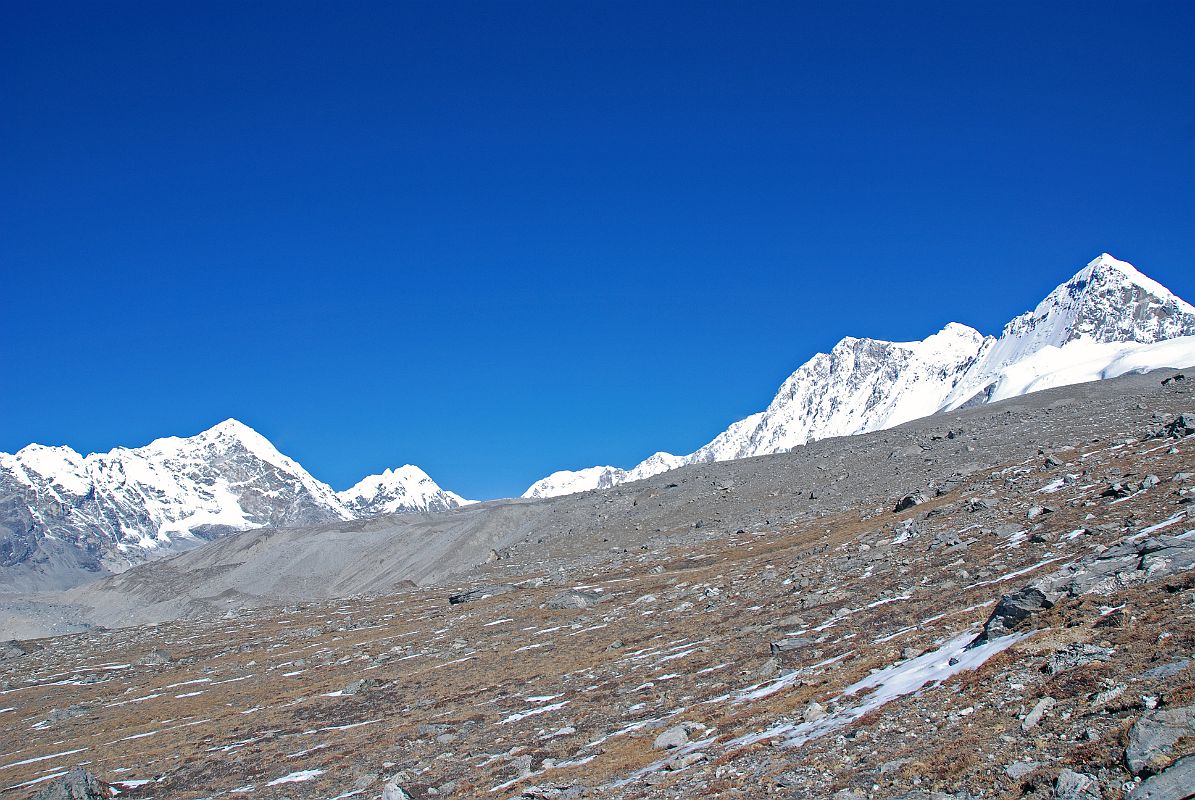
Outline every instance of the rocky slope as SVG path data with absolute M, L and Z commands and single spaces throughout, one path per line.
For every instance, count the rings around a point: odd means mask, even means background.
M 68 447 L 27 446 L 15 454 L 0 454 L 0 590 L 60 588 L 187 548 L 229 532 L 264 526 L 300 526 L 402 511 L 433 511 L 456 507 L 465 502 L 453 493 L 441 490 L 422 470 L 409 466 L 366 479 L 339 495 L 249 427 L 231 418 L 191 438 L 162 438 L 140 448 L 118 448 L 106 453 L 83 456 Z
M 767 409 L 737 422 L 706 445 L 685 457 L 659 452 L 629 471 L 607 466 L 573 472 L 560 471 L 532 485 L 523 496 L 540 497 L 584 491 L 647 477 L 685 464 L 727 460 L 780 452 L 812 440 L 879 430 L 968 403 L 990 402 L 1047 388 L 1112 377 L 1132 371 L 1165 367 L 1180 367 L 1195 361 L 1195 308 L 1126 263 L 1104 253 L 1055 290 L 1034 309 L 1009 322 L 997 340 L 955 322 L 921 342 L 901 343 L 846 337 L 827 354 L 820 353 L 798 368 L 782 385 Z
M 579 496 L 486 504 L 414 521 L 392 553 L 407 552 L 441 535 L 419 525 L 454 517 L 467 521 L 452 551 L 506 544 L 470 571 L 403 585 L 403 570 L 379 565 L 366 582 L 278 582 L 286 597 L 225 599 L 234 584 L 220 577 L 260 562 L 301 574 L 304 548 L 335 530 L 389 525 L 393 518 L 322 526 L 308 531 L 249 531 L 107 580 L 103 592 L 165 590 L 182 575 L 209 606 L 174 607 L 174 621 L 0 645 L 0 712 L 4 720 L 0 788 L 15 799 L 108 784 L 128 798 L 258 798 L 278 800 L 481 798 L 540 800 L 683 798 L 831 798 L 835 800 L 1177 800 L 1190 796 L 1195 766 L 1195 418 L 1192 382 L 1157 373 L 1060 388 L 759 458 L 694 465 L 643 482 Z M 359 552 L 356 565 L 328 576 L 345 579 L 387 553 Z M 502 530 L 531 517 L 524 532 L 502 541 Z M 492 528 L 478 525 L 492 511 L 506 517 Z

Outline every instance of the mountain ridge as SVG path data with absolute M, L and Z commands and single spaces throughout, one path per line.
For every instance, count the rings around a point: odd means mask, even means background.
M 225 534 L 260 527 L 307 525 L 365 518 L 382 514 L 449 510 L 471 502 L 440 488 L 424 471 L 410 465 L 368 477 L 344 492 L 335 492 L 249 426 L 231 418 L 190 437 L 164 436 L 138 448 L 117 447 L 107 452 L 82 455 L 68 446 L 27 445 L 13 454 L 0 453 L 0 568 L 0 589 L 61 588 L 103 573 L 119 572 L 134 564 L 183 550 Z
M 973 403 L 994 401 L 1046 388 L 1119 375 L 1123 371 L 1185 366 L 1195 361 L 1195 307 L 1127 263 L 1103 252 L 1054 290 L 1033 309 L 1017 316 L 1004 326 L 999 337 L 984 336 L 969 326 L 953 321 L 923 340 L 903 343 L 846 335 L 827 353 L 818 353 L 796 369 L 782 384 L 767 408 L 734 423 L 708 443 L 684 457 L 659 451 L 630 469 L 609 466 L 557 471 L 529 486 L 522 497 L 545 497 L 596 489 L 654 475 L 686 464 L 734 459 L 779 452 L 812 440 L 884 429 L 910 420 Z
M 884 429 L 931 414 L 1059 386 L 1156 368 L 1195 364 L 1195 308 L 1131 266 L 1105 253 L 1097 257 L 1031 310 L 1012 319 L 995 338 L 953 321 L 921 341 L 895 342 L 846 335 L 827 353 L 817 353 L 786 378 L 767 408 L 734 423 L 708 443 L 687 456 L 658 451 L 630 469 L 609 466 L 557 471 L 532 485 L 522 497 L 548 497 L 616 486 L 695 463 L 730 460 L 781 452 L 813 440 Z M 337 493 L 246 424 L 230 418 L 192 437 L 165 436 L 139 448 L 120 447 L 84 456 L 67 446 L 28 445 L 14 454 L 0 453 L 0 591 L 58 589 L 189 548 L 228 533 L 263 527 L 308 526 L 396 513 L 449 511 L 472 502 L 437 485 L 421 468 L 408 464 L 367 477 Z

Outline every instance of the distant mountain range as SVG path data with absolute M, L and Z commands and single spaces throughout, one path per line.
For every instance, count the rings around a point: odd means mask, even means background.
M 953 322 L 921 342 L 901 343 L 846 337 L 828 353 L 817 354 L 787 378 L 767 409 L 738 421 L 696 452 L 681 457 L 659 451 L 630 470 L 609 466 L 557 472 L 531 485 L 523 497 L 546 497 L 609 487 L 694 463 L 735 459 L 780 452 L 812 440 L 878 430 L 941 411 L 1008 398 L 1046 388 L 1112 377 L 1128 372 L 1195 364 L 1195 308 L 1128 264 L 1104 253 L 1051 293 L 1034 309 L 1009 322 L 998 339 Z M 334 492 L 248 426 L 231 419 L 190 438 L 162 438 L 143 447 L 83 456 L 70 448 L 29 445 L 15 454 L 0 454 L 0 592 L 61 589 L 149 560 L 190 548 L 224 534 L 259 527 L 303 526 L 396 513 L 447 511 L 472 502 L 440 487 L 418 467 L 408 465 L 365 478 L 347 491 Z
M 966 325 L 952 323 L 922 341 L 901 343 L 847 336 L 828 353 L 819 353 L 798 368 L 782 385 L 767 409 L 736 422 L 700 449 L 683 457 L 659 451 L 629 470 L 608 466 L 556 472 L 531 485 L 523 497 L 547 497 L 603 488 L 644 478 L 691 463 L 728 460 L 781 452 L 813 440 L 879 430 L 945 410 L 1017 396 L 1046 388 L 1114 377 L 1127 372 L 1195 364 L 1195 308 L 1130 265 L 1104 253 L 1047 296 L 1036 308 L 1009 321 L 999 338 L 986 337 Z
M 0 589 L 50 589 L 72 585 L 106 572 L 119 572 L 133 564 L 186 549 L 216 536 L 256 527 L 301 526 L 401 512 L 445 511 L 471 502 L 440 488 L 424 471 L 409 465 L 368 477 L 344 492 L 335 492 L 249 427 L 231 418 L 191 438 L 163 437 L 141 448 L 118 448 L 106 453 L 83 456 L 70 448 L 29 445 L 15 454 L 0 454 Z

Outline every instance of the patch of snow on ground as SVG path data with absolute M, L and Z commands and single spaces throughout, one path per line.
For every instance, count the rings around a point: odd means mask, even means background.
M 966 646 L 975 638 L 975 630 L 968 629 L 943 644 L 936 650 L 877 671 L 846 688 L 836 699 L 841 703 L 868 689 L 874 689 L 856 704 L 847 706 L 820 719 L 800 724 L 785 723 L 732 740 L 727 747 L 735 748 L 770 739 L 781 739 L 782 746 L 795 747 L 841 728 L 895 699 L 918 691 L 928 685 L 937 685 L 962 671 L 976 669 L 988 659 L 1026 637 L 1029 633 L 1001 637 L 971 649 Z
M 502 725 L 513 723 L 529 717 L 538 715 L 553 711 L 568 705 L 570 701 L 562 701 L 562 702 L 514 713 L 509 716 L 497 724 Z
M 274 786 L 289 783 L 304 782 L 314 779 L 325 772 L 321 769 L 312 769 L 293 772 L 268 782 L 266 786 Z
M 1187 516 L 1187 511 L 1181 511 L 1173 516 L 1161 522 L 1143 529 L 1138 533 L 1143 534 L 1150 534 L 1154 532 L 1165 528 L 1184 520 Z

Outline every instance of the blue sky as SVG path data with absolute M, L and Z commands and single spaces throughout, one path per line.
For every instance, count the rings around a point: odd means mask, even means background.
M 682 3 L 622 2 L 9 3 L 0 30 L 0 265 L 2 269 L 0 451 L 37 441 L 92 451 L 196 432 L 229 416 L 241 418 L 338 490 L 383 467 L 415 462 L 446 487 L 476 498 L 516 494 L 551 470 L 609 463 L 628 466 L 657 449 L 689 453 L 736 419 L 762 408 L 793 368 L 846 335 L 917 340 L 955 319 L 991 334 L 1105 249 L 1191 299 L 1195 296 L 1195 5 L 1188 3 Z

